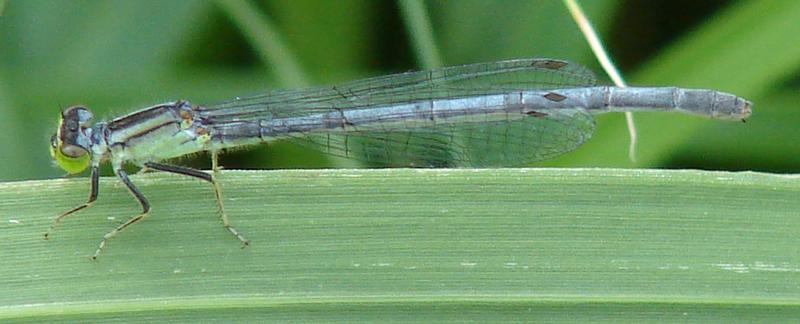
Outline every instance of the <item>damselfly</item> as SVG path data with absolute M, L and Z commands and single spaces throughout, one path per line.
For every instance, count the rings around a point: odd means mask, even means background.
M 78 173 L 89 167 L 91 188 L 88 200 L 55 218 L 45 237 L 67 216 L 88 207 L 98 198 L 99 164 L 109 160 L 115 173 L 141 205 L 142 211 L 103 236 L 93 256 L 97 258 L 109 239 L 148 214 L 151 206 L 123 169 L 124 164 L 131 163 L 144 168 L 189 176 L 212 183 L 220 218 L 224 227 L 246 246 L 250 242 L 231 225 L 225 211 L 218 181 L 218 155 L 223 149 L 278 140 L 286 140 L 334 155 L 360 160 L 374 166 L 450 167 L 512 166 L 553 157 L 572 150 L 591 137 L 594 127 L 593 114 L 617 111 L 676 111 L 729 120 L 743 120 L 751 114 L 751 102 L 734 95 L 714 90 L 667 87 L 630 87 L 596 86 L 594 74 L 579 65 L 552 59 L 521 59 L 468 65 L 364 79 L 335 86 L 270 92 L 262 95 L 236 99 L 216 105 L 196 105 L 184 100 L 155 105 L 106 122 L 91 123 L 93 116 L 87 107 L 76 106 L 63 110 L 57 131 L 51 138 L 51 154 L 59 166 L 69 173 Z M 165 164 L 161 161 L 201 151 L 211 152 L 212 172 Z

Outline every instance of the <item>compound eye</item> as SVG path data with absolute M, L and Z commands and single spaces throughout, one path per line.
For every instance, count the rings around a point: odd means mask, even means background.
M 74 106 L 66 109 L 62 114 L 63 120 L 68 121 L 74 121 L 78 125 L 68 125 L 69 128 L 76 127 L 79 125 L 82 127 L 89 127 L 92 119 L 94 115 L 86 107 L 78 106 Z
M 83 156 L 87 154 L 88 152 L 86 149 L 80 146 L 76 145 L 64 145 L 61 149 L 61 153 L 68 157 L 75 158 Z
M 79 125 L 76 121 L 72 120 L 65 120 L 64 123 L 65 128 L 71 132 L 77 132 L 79 129 Z

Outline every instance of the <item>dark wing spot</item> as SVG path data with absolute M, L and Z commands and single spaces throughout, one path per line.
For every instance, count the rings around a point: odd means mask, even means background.
M 537 60 L 532 63 L 532 66 L 536 67 L 557 70 L 569 64 L 565 61 L 548 59 L 544 59 L 542 60 Z
M 566 99 L 567 97 L 557 93 L 553 92 L 546 93 L 543 97 L 549 100 L 556 102 L 560 102 Z
M 548 114 L 546 113 L 534 111 L 530 111 L 525 113 L 527 114 L 527 115 L 535 117 L 540 118 L 548 116 Z

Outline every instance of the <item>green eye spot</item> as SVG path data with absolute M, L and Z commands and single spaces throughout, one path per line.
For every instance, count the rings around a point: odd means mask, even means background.
M 51 156 L 59 167 L 70 174 L 78 173 L 86 169 L 89 165 L 91 161 L 90 155 L 86 150 L 81 147 L 73 145 L 66 147 L 70 154 L 65 154 L 63 150 L 65 148 L 57 133 L 51 137 L 49 147 Z
M 86 153 L 76 157 L 69 156 L 63 153 L 58 145 L 54 147 L 50 146 L 50 152 L 52 157 L 58 165 L 62 169 L 70 174 L 78 173 L 86 169 L 89 165 L 91 161 L 90 154 Z

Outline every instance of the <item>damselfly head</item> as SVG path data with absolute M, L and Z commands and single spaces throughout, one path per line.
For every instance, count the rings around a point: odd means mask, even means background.
M 50 152 L 52 157 L 58 166 L 70 174 L 79 173 L 88 167 L 91 161 L 91 142 L 87 130 L 91 127 L 90 123 L 93 117 L 92 113 L 86 107 L 78 106 L 73 106 L 63 111 L 59 123 L 56 133 L 51 137 L 50 144 Z

